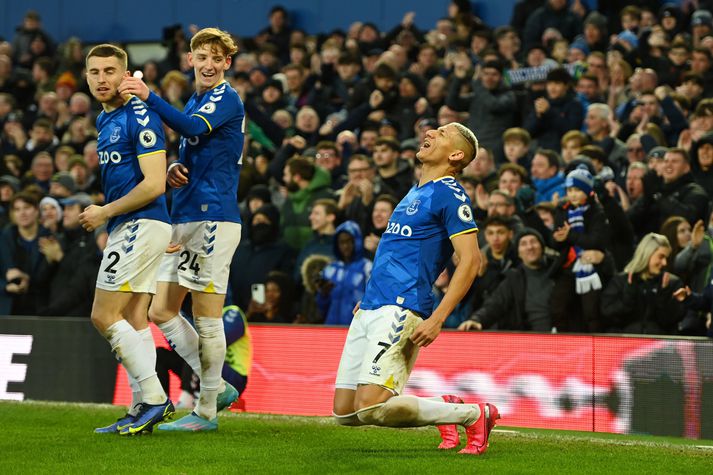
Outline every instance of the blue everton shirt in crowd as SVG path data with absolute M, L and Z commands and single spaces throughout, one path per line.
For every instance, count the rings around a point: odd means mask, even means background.
M 148 109 L 140 99 L 133 97 L 122 106 L 110 112 L 101 112 L 96 121 L 97 129 L 99 133 L 97 149 L 101 174 L 103 192 L 107 203 L 113 202 L 129 193 L 144 178 L 138 159 L 150 159 L 153 154 L 165 153 L 165 141 L 162 122 L 156 114 Z M 161 195 L 146 206 L 128 213 L 110 218 L 107 227 L 109 234 L 117 226 L 124 222 L 141 218 L 170 222 L 168 214 L 165 196 Z
M 452 177 L 443 177 L 420 186 L 414 186 L 396 207 L 378 246 L 371 275 L 360 308 L 374 309 L 387 305 L 397 305 L 411 310 L 425 317 L 431 314 L 433 307 L 432 286 L 453 253 L 452 238 L 458 235 L 477 231 L 469 198 L 460 184 Z

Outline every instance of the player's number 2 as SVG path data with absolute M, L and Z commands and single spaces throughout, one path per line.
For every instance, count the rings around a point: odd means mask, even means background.
M 109 261 L 110 259 L 111 261 L 108 266 L 104 269 L 104 272 L 114 274 L 117 272 L 114 268 L 118 263 L 120 259 L 120 255 L 117 251 L 113 251 L 108 254 Z
M 200 272 L 200 267 L 197 261 L 197 254 L 195 253 L 192 254 L 188 251 L 183 251 L 180 255 L 182 260 L 177 268 L 182 271 L 185 271 L 189 269 L 193 271 L 196 275 Z M 186 266 L 190 260 L 190 264 L 187 269 Z

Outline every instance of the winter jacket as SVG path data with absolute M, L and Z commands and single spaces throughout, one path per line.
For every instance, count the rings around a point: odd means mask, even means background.
M 281 211 L 281 225 L 284 241 L 295 250 L 301 249 L 312 237 L 312 231 L 309 219 L 312 203 L 318 199 L 327 198 L 333 198 L 333 193 L 330 187 L 331 183 L 331 177 L 328 171 L 320 167 L 315 167 L 315 173 L 308 186 L 293 193 L 289 193 Z
M 334 254 L 338 258 L 326 266 L 322 273 L 323 278 L 331 282 L 333 286 L 329 293 L 317 292 L 317 304 L 321 312 L 325 317 L 325 325 L 350 325 L 353 316 L 352 312 L 357 303 L 363 298 L 367 280 L 369 279 L 372 267 L 372 262 L 364 257 L 363 239 L 358 225 L 352 221 L 346 221 L 337 228 L 334 237 Z M 352 258 L 349 262 L 345 262 L 344 257 L 338 247 L 338 235 L 344 232 L 350 234 L 354 240 L 354 249 Z
M 484 329 L 527 331 L 532 330 L 525 310 L 527 282 L 525 268 L 521 265 L 507 271 L 503 280 L 494 292 L 470 319 L 480 322 Z M 552 274 L 554 262 L 548 258 L 544 258 L 542 271 L 546 273 L 548 277 Z
M 708 218 L 709 197 L 701 186 L 695 182 L 692 173 L 687 173 L 674 182 L 663 184 L 660 189 L 649 189 L 648 183 L 654 184 L 654 180 L 648 179 L 649 173 L 644 178 L 644 196 L 636 201 L 627 212 L 637 234 L 641 235 L 651 232 L 658 232 L 664 221 L 671 216 L 682 216 L 690 223 L 694 223 L 700 220 L 707 222 Z
M 601 314 L 604 327 L 610 332 L 623 333 L 668 335 L 676 332 L 678 322 L 682 319 L 685 313 L 685 305 L 674 298 L 673 293 L 682 286 L 682 282 L 675 275 L 670 275 L 670 282 L 664 289 L 662 285 L 662 275 L 646 280 L 641 279 L 640 274 L 632 275 L 632 283 L 628 283 L 628 275 L 623 272 L 613 277 L 603 291 L 601 299 Z
M 555 194 L 562 198 L 566 195 L 565 185 L 564 187 L 565 178 L 561 172 L 559 172 L 552 177 L 545 179 L 541 179 L 533 178 L 533 184 L 536 191 L 535 204 L 552 201 Z
M 457 111 L 469 111 L 468 127 L 476 133 L 480 144 L 490 150 L 495 151 L 502 149 L 502 135 L 505 130 L 516 125 L 517 105 L 515 93 L 501 86 L 494 90 L 488 90 L 477 80 L 472 82 L 472 91 L 468 96 L 460 97 L 460 91 L 465 81 L 454 77 L 446 99 L 446 104 L 451 108 Z
M 9 225 L 0 234 L 0 282 L 2 295 L 12 299 L 11 315 L 36 315 L 38 308 L 46 303 L 49 285 L 49 280 L 51 276 L 49 263 L 39 249 L 39 238 L 51 236 L 50 231 L 40 225 L 35 241 L 28 242 L 21 238 L 16 225 Z M 5 279 L 7 270 L 11 268 L 17 268 L 29 276 L 29 287 L 27 292 L 23 294 L 9 294 L 4 290 L 7 283 Z
M 234 303 L 241 308 L 248 308 L 251 298 L 251 285 L 255 283 L 264 283 L 270 271 L 278 270 L 289 274 L 292 270 L 294 265 L 294 251 L 282 241 L 275 240 L 261 245 L 256 245 L 247 240 L 240 243 L 231 262 L 229 284 Z
M 571 90 L 564 97 L 557 99 L 548 99 L 550 106 L 548 110 L 542 115 L 538 117 L 534 109 L 530 113 L 525 120 L 523 126 L 532 136 L 536 140 L 539 147 L 554 150 L 559 150 L 561 138 L 564 134 L 570 130 L 580 128 L 584 117 L 584 110 L 580 102 L 576 99 L 575 95 Z
M 101 261 L 101 254 L 94 239 L 94 234 L 83 230 L 81 227 L 73 230 L 67 230 L 58 238 L 64 254 L 63 260 L 52 266 L 52 275 L 49 288 L 49 298 L 46 306 L 39 308 L 38 314 L 50 316 L 67 316 L 90 317 L 95 284 Z

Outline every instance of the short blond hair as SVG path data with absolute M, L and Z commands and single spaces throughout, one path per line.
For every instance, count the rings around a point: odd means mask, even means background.
M 478 141 L 474 133 L 469 128 L 458 122 L 453 122 L 448 125 L 454 125 L 459 134 L 458 138 L 462 146 L 463 144 L 462 150 L 464 154 L 464 158 L 461 162 L 458 172 L 462 171 L 464 168 L 474 160 L 478 152 Z
M 190 44 L 191 52 L 205 45 L 209 45 L 213 48 L 220 48 L 225 56 L 232 56 L 236 54 L 238 50 L 238 47 L 230 34 L 217 28 L 209 27 L 198 31 L 192 38 Z

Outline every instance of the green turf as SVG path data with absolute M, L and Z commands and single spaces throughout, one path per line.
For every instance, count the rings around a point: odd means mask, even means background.
M 118 408 L 106 406 L 35 403 L 0 403 L 0 474 L 29 473 L 78 473 L 89 474 L 110 472 L 123 474 L 164 473 L 211 473 L 215 474 L 292 473 L 308 474 L 355 473 L 461 474 L 478 473 L 588 473 L 607 474 L 630 473 L 711 473 L 713 469 L 713 450 L 695 446 L 706 445 L 713 448 L 713 442 L 653 437 L 619 436 L 558 431 L 527 430 L 498 427 L 491 437 L 490 450 L 482 456 L 466 456 L 437 450 L 438 434 L 435 428 L 400 430 L 390 429 L 337 427 L 329 419 L 245 414 L 220 415 L 220 432 L 204 434 L 157 433 L 152 435 L 129 437 L 92 434 L 93 427 L 111 422 L 122 413 Z

